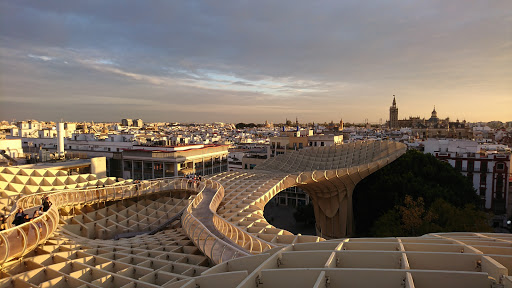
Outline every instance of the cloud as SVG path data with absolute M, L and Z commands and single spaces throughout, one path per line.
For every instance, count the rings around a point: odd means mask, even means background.
M 97 59 L 99 60 L 95 60 L 94 63 L 105 65 L 117 65 L 112 60 L 108 59 Z
M 44 61 L 49 61 L 54 60 L 54 58 L 47 56 L 42 56 L 38 55 L 28 54 L 27 56 L 30 58 L 36 59 Z
M 320 121 L 338 117 L 343 113 L 348 121 L 387 119 L 390 95 L 398 94 L 401 116 L 416 115 L 428 116 L 425 106 L 446 105 L 447 115 L 464 108 L 476 121 L 494 117 L 504 120 L 509 114 L 505 109 L 488 112 L 467 101 L 486 97 L 490 103 L 510 96 L 512 68 L 510 29 L 512 22 L 511 1 L 482 2 L 461 0 L 416 2 L 400 1 L 325 1 L 321 3 L 306 0 L 262 1 L 226 1 L 214 4 L 204 1 L 161 1 L 149 4 L 130 0 L 67 2 L 53 0 L 43 1 L 0 1 L 0 96 L 29 99 L 43 90 L 49 102 L 79 90 L 82 97 L 112 94 L 118 103 L 124 98 L 143 97 L 149 101 L 161 101 L 162 95 L 175 102 L 180 97 L 188 99 L 212 118 L 220 116 L 207 110 L 212 101 L 219 105 L 237 105 L 234 121 L 254 121 L 272 107 L 291 106 L 305 115 L 318 115 Z M 268 101 L 264 105 L 247 103 L 247 98 L 257 101 Z M 165 117 L 166 113 L 152 114 L 148 112 L 147 117 Z M 243 113 L 252 119 L 238 119 Z M 8 113 L 15 114 L 14 109 L 4 108 Z M 127 100 L 135 111 L 137 104 Z M 69 104 L 68 109 L 78 109 Z
M 252 87 L 255 85 L 250 83 L 249 83 L 245 81 L 237 81 L 233 82 L 230 84 L 244 86 L 248 86 Z

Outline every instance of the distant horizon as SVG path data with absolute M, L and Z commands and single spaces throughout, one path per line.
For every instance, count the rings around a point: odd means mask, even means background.
M 265 121 L 267 121 L 276 125 L 279 124 L 285 124 L 286 119 L 281 122 L 277 122 L 265 120 L 260 122 L 250 121 L 237 121 L 231 122 L 221 121 L 199 122 L 173 121 L 165 121 L 161 120 L 153 121 L 147 121 L 142 118 L 123 118 L 116 121 L 108 121 L 86 120 L 75 121 L 63 119 L 63 123 L 69 122 L 72 123 L 84 123 L 82 122 L 91 123 L 91 122 L 98 123 L 121 123 L 122 119 L 142 119 L 144 124 L 149 123 L 168 123 L 191 124 L 209 124 L 218 123 L 233 124 L 242 123 L 251 124 L 249 123 L 258 124 L 265 124 Z M 31 118 L 26 118 L 24 119 L 15 119 L 15 122 L 24 121 L 28 121 L 33 120 L 41 122 L 53 122 L 57 123 L 61 121 L 51 120 L 47 120 Z M 512 121 L 512 119 L 508 121 L 497 120 L 485 121 L 466 121 L 468 123 L 480 123 L 501 122 L 505 124 Z M 327 123 L 328 125 L 331 121 L 301 121 L 299 120 L 299 124 L 310 124 L 314 123 L 321 124 Z M 343 120 L 344 123 L 357 124 L 364 124 L 367 122 L 357 122 L 347 121 Z M 450 122 L 455 122 L 458 120 L 462 122 L 465 120 L 455 119 L 450 118 Z M 292 121 L 292 126 L 296 125 L 295 124 L 295 119 L 288 118 L 288 120 Z M 378 125 L 380 122 L 373 122 L 369 121 L 368 123 L 374 125 Z M 12 123 L 12 120 L 0 119 L 0 122 L 5 121 Z M 336 124 L 337 122 L 339 125 L 339 120 L 332 120 Z M 382 122 L 382 126 L 386 124 L 387 120 Z M 426 121 L 430 118 L 425 117 Z M 439 117 L 441 119 L 447 119 Z M 413 117 L 418 117 L 416 116 L 410 116 Z M 399 118 L 400 120 L 404 119 Z M 420 117 L 422 119 L 424 118 Z
M 434 105 L 440 118 L 472 122 L 485 122 L 512 117 L 512 40 L 509 35 L 512 24 L 512 1 L 397 1 L 344 1 L 320 2 L 297 0 L 243 2 L 228 0 L 221 3 L 164 1 L 142 5 L 138 1 L 126 0 L 72 2 L 68 1 L 0 1 L 0 116 L 7 119 L 20 118 L 111 121 L 132 114 L 152 123 L 160 119 L 192 123 L 227 122 L 280 122 L 297 117 L 304 122 L 326 122 L 335 121 L 383 123 L 389 119 L 389 108 L 395 94 L 400 119 L 417 116 L 429 118 Z

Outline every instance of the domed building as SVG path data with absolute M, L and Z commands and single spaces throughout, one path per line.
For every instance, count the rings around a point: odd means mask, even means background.
M 434 125 L 438 123 L 439 121 L 435 107 L 434 105 L 434 108 L 431 114 L 431 116 L 428 121 L 429 123 Z

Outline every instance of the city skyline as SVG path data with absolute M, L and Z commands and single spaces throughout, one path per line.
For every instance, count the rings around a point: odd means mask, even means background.
M 119 121 L 123 118 L 141 118 L 145 121 L 186 122 L 280 122 L 298 117 L 300 122 L 323 122 L 338 121 L 384 123 L 389 119 L 389 107 L 395 94 L 401 120 L 413 115 L 428 118 L 435 104 L 439 118 L 474 122 L 511 121 L 512 93 L 512 40 L 509 35 L 512 24 L 512 5 L 509 1 L 479 2 L 376 3 L 352 1 L 334 2 L 323 5 L 307 2 L 254 3 L 224 2 L 218 5 L 200 2 L 172 3 L 166 2 L 147 6 L 132 2 L 92 3 L 0 1 L 0 116 L 4 118 L 78 121 L 91 120 L 103 122 Z

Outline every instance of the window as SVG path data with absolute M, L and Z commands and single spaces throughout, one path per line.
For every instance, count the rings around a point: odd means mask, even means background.
M 487 175 L 485 174 L 480 174 L 480 185 L 485 185 L 486 183 Z
M 499 170 L 503 170 L 505 166 L 504 163 L 499 163 L 496 165 L 496 169 Z
M 324 141 L 323 143 L 322 141 L 320 146 L 324 146 Z
M 474 170 L 474 161 L 468 161 L 467 166 L 467 171 L 469 172 L 473 172 Z
M 309 142 L 309 146 L 313 146 L 313 142 Z
M 303 147 L 303 143 L 299 143 L 299 149 L 302 149 Z
M 488 162 L 484 161 L 482 161 L 480 165 L 480 172 L 484 173 L 488 172 Z
M 503 192 L 504 184 L 504 178 L 502 174 L 498 174 L 496 181 L 496 192 L 501 194 Z
M 502 200 L 503 198 L 503 191 L 499 190 L 500 191 L 496 191 L 495 196 L 496 194 L 495 199 Z
M 124 165 L 125 171 L 131 171 L 132 168 L 131 161 L 124 161 Z
M 458 171 L 462 171 L 462 160 L 456 160 L 455 165 L 455 169 Z

